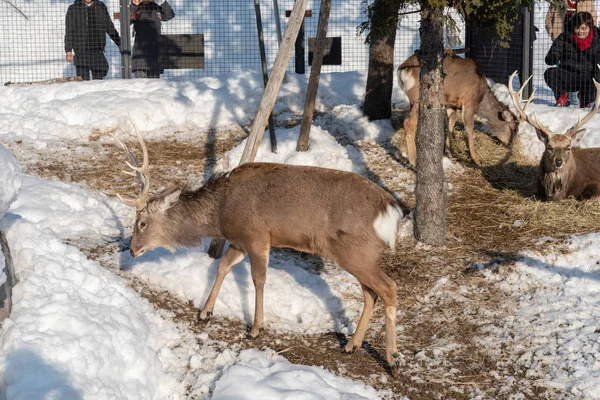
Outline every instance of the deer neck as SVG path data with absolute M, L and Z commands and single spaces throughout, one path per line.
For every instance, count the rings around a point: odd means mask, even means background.
M 574 160 L 572 159 L 567 163 L 561 169 L 553 170 L 547 167 L 549 162 L 545 153 L 540 164 L 540 181 L 544 189 L 546 197 L 550 200 L 560 200 L 568 197 L 569 185 L 571 181 L 571 177 L 575 175 L 576 167 Z
M 486 119 L 489 127 L 492 130 L 504 123 L 498 117 L 507 107 L 500 103 L 490 90 L 486 90 L 484 95 L 477 109 L 476 114 L 480 117 Z
M 200 245 L 202 237 L 222 237 L 220 226 L 219 210 L 221 202 L 220 190 L 208 190 L 205 188 L 200 188 L 199 190 L 187 193 L 182 193 L 178 202 L 168 211 L 174 222 L 173 227 L 173 241 L 175 245 L 182 247 L 194 247 Z

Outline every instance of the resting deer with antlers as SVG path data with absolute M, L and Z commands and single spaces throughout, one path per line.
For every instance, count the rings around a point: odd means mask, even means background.
M 496 138 L 505 145 L 510 147 L 518 129 L 518 121 L 515 115 L 502 103 L 495 96 L 490 90 L 485 75 L 478 64 L 473 60 L 450 55 L 444 57 L 443 69 L 445 74 L 444 81 L 444 94 L 448 120 L 448 133 L 446 137 L 446 151 L 451 153 L 451 142 L 452 134 L 456 120 L 456 110 L 462 110 L 464 126 L 467 132 L 469 153 L 474 163 L 479 165 L 480 161 L 475 151 L 474 138 L 474 129 L 475 115 L 485 119 L 491 136 Z M 404 121 L 404 127 L 406 135 L 409 163 L 414 166 L 416 161 L 416 148 L 415 141 L 419 108 L 420 66 L 417 55 L 412 55 L 400 65 L 397 72 L 399 85 L 401 89 L 408 97 L 410 104 L 410 111 L 408 116 Z
M 143 154 L 143 164 L 139 168 L 132 154 L 121 141 L 117 139 L 132 161 L 130 174 L 138 177 L 141 187 L 137 198 L 122 200 L 137 210 L 130 251 L 134 258 L 160 246 L 172 251 L 177 247 L 191 247 L 200 245 L 203 237 L 224 238 L 230 242 L 230 246 L 219 262 L 216 279 L 205 305 L 199 313 L 199 321 L 208 321 L 212 315 L 218 293 L 224 279 L 231 269 L 248 254 L 250 260 L 252 277 L 255 288 L 255 307 L 254 322 L 248 336 L 255 339 L 263 326 L 263 292 L 271 247 L 285 247 L 320 255 L 332 259 L 341 267 L 358 279 L 364 293 L 364 307 L 354 335 L 345 347 L 346 352 L 353 352 L 361 345 L 377 299 L 382 298 L 385 308 L 385 325 L 386 359 L 393 371 L 401 362 L 396 343 L 396 283 L 378 267 L 380 258 L 386 246 L 394 250 L 399 222 L 404 214 L 394 197 L 369 180 L 355 173 L 315 167 L 265 163 L 246 163 L 228 172 L 214 175 L 201 189 L 191 190 L 186 187 L 172 187 L 155 196 L 149 196 L 148 150 L 137 128 L 136 132 Z
M 554 134 L 548 127 L 541 124 L 535 112 L 533 118 L 526 114 L 521 106 L 523 89 L 531 78 L 531 76 L 516 94 L 513 88 L 512 84 L 516 71 L 510 76 L 508 88 L 515 107 L 521 118 L 534 128 L 540 141 L 544 142 L 545 148 L 539 164 L 538 187 L 540 196 L 546 200 L 560 200 L 572 197 L 581 199 L 600 196 L 600 148 L 577 148 L 586 131 L 583 127 L 597 112 L 600 105 L 600 84 L 594 80 L 597 92 L 593 107 L 587 115 L 576 123 L 564 133 Z M 534 99 L 535 89 L 526 102 L 527 105 Z

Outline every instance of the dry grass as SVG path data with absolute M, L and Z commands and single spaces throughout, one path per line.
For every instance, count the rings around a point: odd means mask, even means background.
M 210 173 L 218 157 L 238 144 L 246 136 L 241 128 L 237 130 L 230 130 L 198 135 L 199 139 L 194 143 L 170 140 L 160 141 L 147 140 L 146 144 L 148 148 L 152 183 L 151 192 L 153 193 L 173 183 L 184 183 L 193 177 L 202 180 L 203 176 Z M 127 157 L 121 148 L 113 141 L 109 143 L 99 141 L 100 137 L 106 136 L 110 132 L 94 132 L 89 141 L 89 147 L 93 149 L 94 157 L 79 159 L 77 152 L 72 149 L 70 154 L 64 154 L 59 158 L 44 158 L 35 165 L 30 167 L 28 173 L 32 173 L 45 177 L 56 178 L 65 182 L 77 182 L 84 183 L 91 188 L 113 195 L 118 194 L 133 195 L 137 189 L 137 182 L 120 171 L 129 169 L 125 163 Z M 142 159 L 138 141 L 124 141 L 140 163 Z
M 454 191 L 450 199 L 447 214 L 448 235 L 476 252 L 515 252 L 532 247 L 534 241 L 540 237 L 549 236 L 559 240 L 569 235 L 590 233 L 596 231 L 600 225 L 600 202 L 594 200 L 586 201 L 566 200 L 558 202 L 544 202 L 535 198 L 537 173 L 537 164 L 525 158 L 516 151 L 511 152 L 483 134 L 477 134 L 477 151 L 484 163 L 478 167 L 473 166 L 466 169 L 465 173 L 454 180 Z M 457 135 L 454 146 L 458 151 L 458 158 L 468 157 L 463 135 Z

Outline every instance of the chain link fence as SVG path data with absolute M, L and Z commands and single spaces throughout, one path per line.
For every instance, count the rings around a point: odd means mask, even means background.
M 86 72 L 86 76 L 111 79 L 142 75 L 139 53 L 136 59 L 136 46 L 144 47 L 143 40 L 152 26 L 162 34 L 161 38 L 146 43 L 146 47 L 160 43 L 161 51 L 149 58 L 157 58 L 160 65 L 158 73 L 162 79 L 195 79 L 261 67 L 255 2 L 251 0 L 216 1 L 212 0 L 167 0 L 174 17 L 168 19 L 165 11 L 156 19 L 142 17 L 144 12 L 158 6 L 165 6 L 164 0 L 146 1 L 134 8 L 127 0 L 94 1 L 95 13 L 90 12 L 84 0 L 1 0 L 0 9 L 4 18 L 0 28 L 3 44 L 0 48 L 0 82 L 29 82 L 72 77 L 78 74 L 75 64 L 94 64 Z M 530 65 L 524 71 L 532 74 L 537 98 L 554 105 L 555 95 L 544 79 L 546 68 L 545 58 L 553 42 L 544 26 L 549 3 L 540 0 L 533 9 L 532 25 L 518 22 L 510 49 L 502 49 L 498 40 L 467 25 L 459 24 L 461 45 L 467 57 L 477 58 L 485 67 L 485 72 L 496 81 L 503 80 L 517 66 Z M 334 40 L 322 72 L 368 70 L 368 50 L 364 34 L 357 34 L 357 28 L 365 19 L 366 0 L 332 0 L 328 37 Z M 267 64 L 272 65 L 278 50 L 279 38 L 287 25 L 289 12 L 294 5 L 294 0 L 261 0 L 260 8 Z M 395 67 L 419 48 L 419 10 L 409 10 L 403 16 L 397 32 L 395 51 Z M 288 66 L 288 72 L 309 72 L 312 45 L 317 29 L 320 1 L 313 0 L 308 3 L 309 12 L 304 21 L 304 54 L 295 52 Z M 85 54 L 89 49 L 104 50 L 107 65 L 99 67 L 93 57 Z M 523 29 L 532 29 L 537 27 L 533 43 L 524 43 Z M 68 62 L 68 46 L 78 46 L 80 51 L 72 47 L 75 62 Z M 71 10 L 71 21 L 67 22 L 67 11 Z M 134 23 L 127 24 L 127 14 Z M 597 1 L 585 0 L 596 5 Z
M 215 1 L 211 0 L 168 0 L 175 15 L 171 20 L 161 22 L 161 33 L 168 38 L 188 35 L 195 37 L 201 36 L 202 47 L 197 56 L 203 58 L 202 67 L 187 69 L 180 65 L 175 69 L 164 69 L 161 78 L 190 79 L 211 76 L 242 70 L 259 69 L 261 64 L 254 2 L 250 0 Z M 5 17 L 0 29 L 4 44 L 0 49 L 0 82 L 27 82 L 70 77 L 76 74 L 76 67 L 66 60 L 65 42 L 67 11 L 70 6 L 78 5 L 83 8 L 84 0 L 34 0 L 3 0 L 0 4 L 0 10 Z M 323 67 L 323 72 L 366 70 L 368 66 L 368 47 L 365 43 L 365 35 L 357 35 L 357 28 L 365 19 L 364 0 L 332 0 L 328 37 L 336 38 L 330 59 Z M 278 17 L 281 32 L 285 30 L 288 20 L 286 15 L 293 7 L 293 0 L 262 0 L 260 8 L 268 66 L 273 64 L 279 45 L 277 23 Z M 121 48 L 102 31 L 106 26 L 90 25 L 88 20 L 80 17 L 79 29 L 89 29 L 89 35 L 102 36 L 106 42 L 105 53 L 109 67 L 105 79 L 124 77 L 121 51 L 135 51 L 135 27 L 131 27 L 130 48 L 124 48 L 128 41 L 123 38 Z M 398 30 L 396 44 L 396 59 L 398 64 L 414 52 L 419 47 L 418 12 L 406 16 Z M 304 39 L 305 55 L 302 60 L 292 55 L 288 68 L 292 73 L 303 68 L 296 63 L 303 62 L 306 71 L 310 70 L 309 62 L 312 38 L 316 38 L 320 1 L 314 0 L 308 4 L 309 14 L 304 21 Z M 123 8 L 120 0 L 104 0 L 106 10 L 115 29 L 122 36 L 121 18 L 130 10 Z M 86 35 L 79 32 L 74 34 L 77 40 Z M 280 14 L 274 13 L 276 4 Z M 97 0 L 95 6 L 102 2 Z M 155 4 L 162 5 L 161 0 Z

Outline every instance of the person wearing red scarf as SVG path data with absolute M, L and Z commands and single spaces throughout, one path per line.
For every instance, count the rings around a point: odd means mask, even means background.
M 600 79 L 600 72 L 597 66 L 600 61 L 600 30 L 596 27 L 592 15 L 586 12 L 582 12 L 574 15 L 570 21 L 567 31 L 560 34 L 553 43 L 545 59 L 546 64 L 552 66 L 545 71 L 544 76 L 546 83 L 554 92 L 556 99 L 556 106 L 568 106 L 568 92 L 579 92 L 580 107 L 589 107 L 595 96 L 595 87 L 591 78 Z
M 545 19 L 545 27 L 546 31 L 553 41 L 565 30 L 566 25 L 573 15 L 579 12 L 589 12 L 595 21 L 597 21 L 597 16 L 595 4 L 595 0 L 562 0 L 562 4 L 559 2 L 552 2 L 549 7 Z

